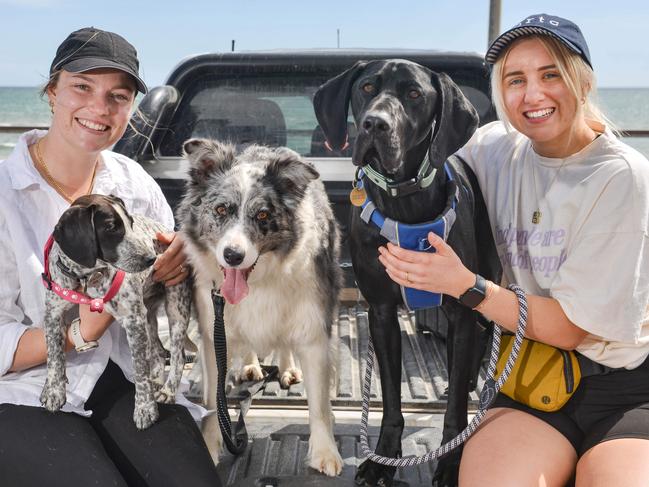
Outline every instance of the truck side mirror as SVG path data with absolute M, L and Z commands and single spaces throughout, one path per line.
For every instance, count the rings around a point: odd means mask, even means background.
M 153 148 L 159 146 L 159 141 L 170 128 L 170 123 L 180 98 L 178 90 L 174 86 L 164 85 L 151 89 L 142 99 L 132 115 L 126 132 L 113 148 L 114 151 L 125 155 L 137 161 L 148 159 L 154 156 Z

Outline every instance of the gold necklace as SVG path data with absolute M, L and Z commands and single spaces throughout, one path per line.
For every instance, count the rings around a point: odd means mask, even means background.
M 35 145 L 35 153 L 38 165 L 42 168 L 41 174 L 45 177 L 46 181 L 69 203 L 73 203 L 74 199 L 64 190 L 58 182 L 51 174 L 40 152 L 40 143 L 42 139 L 39 139 Z M 87 191 L 85 194 L 90 194 L 93 188 L 94 184 L 97 166 L 97 162 L 95 162 L 91 181 Z
M 538 196 L 535 169 L 536 164 L 532 161 L 533 178 L 534 188 L 537 205 L 537 210 L 533 212 L 532 221 L 533 224 L 539 224 L 541 220 L 542 214 L 540 210 L 540 204 Z M 545 191 L 544 196 L 545 197 L 548 195 L 556 180 L 559 173 L 564 166 L 568 158 L 565 158 L 559 167 L 556 171 L 549 185 Z

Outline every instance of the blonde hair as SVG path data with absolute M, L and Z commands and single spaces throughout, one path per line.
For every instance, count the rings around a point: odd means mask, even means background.
M 597 97 L 595 76 L 592 69 L 581 56 L 571 50 L 560 41 L 552 37 L 543 35 L 529 35 L 521 39 L 533 38 L 538 39 L 548 52 L 553 60 L 565 84 L 574 97 L 577 116 L 582 116 L 586 119 L 605 125 L 614 132 L 618 132 L 617 128 L 606 116 L 595 101 Z M 503 80 L 505 64 L 512 47 L 518 42 L 517 38 L 506 50 L 493 65 L 491 77 L 491 85 L 492 99 L 499 119 L 504 122 L 508 130 L 513 127 L 507 113 L 503 96 Z

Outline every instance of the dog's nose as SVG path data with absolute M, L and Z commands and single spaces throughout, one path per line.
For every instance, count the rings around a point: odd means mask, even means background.
M 238 249 L 230 247 L 226 247 L 224 251 L 224 258 L 227 263 L 232 266 L 236 266 L 240 264 L 244 260 L 245 254 Z
M 374 132 L 387 132 L 390 130 L 390 126 L 389 122 L 385 119 L 377 115 L 366 115 L 362 121 L 361 125 L 364 130 L 369 133 Z
M 156 256 L 154 256 L 146 260 L 146 266 L 149 267 L 154 264 L 154 263 L 156 260 Z

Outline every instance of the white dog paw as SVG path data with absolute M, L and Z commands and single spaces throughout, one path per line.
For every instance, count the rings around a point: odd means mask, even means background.
M 52 412 L 59 411 L 66 402 L 66 390 L 65 383 L 53 385 L 47 379 L 40 397 L 40 401 L 46 409 Z
M 328 476 L 336 476 L 341 473 L 343 466 L 343 461 L 341 456 L 335 448 L 334 450 L 319 450 L 312 453 L 309 463 L 310 467 Z
M 289 368 L 284 370 L 280 378 L 280 384 L 282 388 L 287 389 L 292 385 L 297 383 L 302 382 L 303 378 L 302 371 L 296 368 Z
M 176 396 L 175 392 L 171 390 L 171 388 L 165 385 L 165 386 L 154 392 L 154 398 L 157 403 L 174 404 L 175 402 L 175 396 Z
M 158 409 L 155 401 L 149 401 L 138 404 L 136 400 L 133 417 L 136 427 L 141 430 L 148 428 L 153 425 L 158 418 Z
M 242 368 L 240 373 L 239 382 L 248 381 L 259 381 L 263 380 L 264 376 L 263 372 L 260 365 L 254 364 L 250 364 L 243 367 Z

